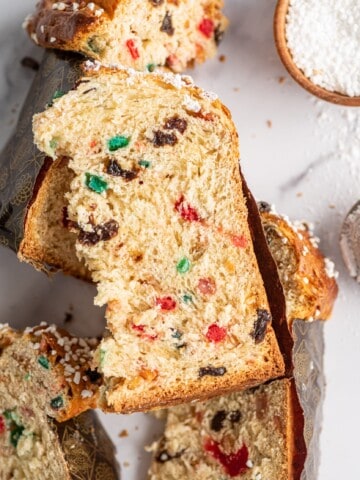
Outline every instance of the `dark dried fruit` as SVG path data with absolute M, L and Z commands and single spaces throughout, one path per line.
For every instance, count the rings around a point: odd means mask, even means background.
M 165 129 L 170 130 L 176 129 L 177 130 L 182 134 L 184 133 L 187 127 L 187 121 L 175 115 L 171 118 L 167 120 L 166 121 L 164 127 Z
M 171 14 L 167 11 L 161 25 L 160 30 L 161 31 L 168 34 L 170 36 L 172 36 L 173 35 L 175 30 L 174 29 L 172 23 L 172 19 Z
M 78 239 L 81 244 L 89 246 L 90 245 L 94 245 L 102 241 L 106 241 L 111 239 L 117 235 L 119 227 L 118 223 L 114 220 L 110 220 L 104 224 L 95 226 L 93 232 L 88 232 L 80 229 L 80 231 Z
M 111 159 L 108 164 L 107 168 L 106 169 L 106 173 L 113 176 L 119 176 L 126 180 L 126 181 L 130 181 L 134 179 L 138 176 L 139 170 L 127 170 L 122 168 L 115 159 Z
M 271 205 L 268 203 L 264 201 L 260 201 L 256 203 L 258 204 L 257 205 L 260 213 L 269 212 L 271 211 Z
M 164 0 L 149 0 L 152 5 L 156 7 L 161 5 L 162 3 L 163 5 Z
M 227 415 L 225 410 L 220 410 L 215 414 L 210 423 L 210 427 L 212 431 L 218 432 L 222 429 L 224 425 L 224 421 L 226 420 Z
M 53 409 L 57 410 L 63 407 L 64 406 L 64 402 L 62 396 L 60 395 L 54 398 L 50 401 L 50 404 Z
M 40 66 L 38 61 L 30 57 L 26 56 L 21 60 L 21 65 L 27 68 L 29 68 L 35 71 L 39 70 L 39 66 Z
M 231 423 L 238 423 L 240 420 L 242 416 L 241 412 L 238 410 L 234 410 L 229 413 L 229 419 Z
M 75 222 L 69 219 L 68 214 L 68 210 L 66 206 L 62 208 L 62 223 L 65 228 L 70 229 L 79 229 L 79 225 Z
M 215 45 L 216 43 L 217 47 L 221 42 L 223 39 L 224 33 L 223 29 L 222 31 L 219 24 L 215 29 L 214 34 Z
M 102 377 L 100 373 L 99 373 L 96 368 L 95 370 L 87 369 L 85 372 L 85 374 L 88 378 L 91 383 L 97 383 Z
M 155 147 L 161 147 L 166 145 L 170 145 L 172 146 L 176 144 L 178 140 L 175 134 L 173 133 L 165 133 L 160 130 L 156 130 L 158 131 L 153 131 L 154 136 L 152 140 L 152 144 L 153 143 Z
M 271 317 L 270 313 L 266 310 L 262 309 L 258 309 L 257 312 L 257 319 L 254 323 L 254 329 L 251 333 L 251 335 L 254 339 L 256 344 L 260 343 L 264 340 L 266 333 L 268 323 L 271 321 Z
M 223 376 L 227 371 L 228 370 L 224 367 L 215 367 L 210 366 L 206 367 L 201 367 L 199 370 L 199 377 L 201 378 L 205 376 L 215 376 L 215 377 L 219 376 Z
M 171 455 L 165 450 L 160 451 L 160 452 L 155 458 L 157 462 L 162 463 L 166 463 L 166 462 L 176 458 L 178 458 L 184 453 L 185 449 L 182 449 L 182 450 L 172 455 Z

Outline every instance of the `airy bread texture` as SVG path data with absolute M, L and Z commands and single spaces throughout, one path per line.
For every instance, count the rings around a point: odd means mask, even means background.
M 96 371 L 90 369 L 89 361 L 93 350 L 98 342 L 91 339 L 78 339 L 53 326 L 42 325 L 19 332 L 13 330 L 6 325 L 0 325 L 0 456 L 1 460 L 0 479 L 70 479 L 67 465 L 56 434 L 49 417 L 59 421 L 64 421 L 87 410 L 96 406 L 98 397 L 98 389 L 102 380 Z
M 292 451 L 294 444 L 292 397 L 292 380 L 282 379 L 247 391 L 213 399 L 208 401 L 174 407 L 168 410 L 165 432 L 162 438 L 150 447 L 154 454 L 149 474 L 149 480 L 228 480 L 232 479 L 251 480 L 292 480 Z
M 146 74 L 114 69 L 94 72 L 92 78 L 84 78 L 75 90 L 54 101 L 54 105 L 34 118 L 35 140 L 40 149 L 53 158 L 66 157 L 75 175 L 68 195 L 70 220 L 74 231 L 78 231 L 77 254 L 85 263 L 98 287 L 97 305 L 108 305 L 106 314 L 110 335 L 101 342 L 96 358 L 107 384 L 104 399 L 109 409 L 124 412 L 143 410 L 210 396 L 255 385 L 283 374 L 284 365 L 271 324 L 271 315 L 252 245 L 238 165 L 238 140 L 229 112 L 215 97 L 193 86 L 189 78 L 165 74 Z
M 272 207 L 264 202 L 260 202 L 259 206 L 267 243 L 276 262 L 281 282 L 285 293 L 287 316 L 290 326 L 295 319 L 308 320 L 325 320 L 330 317 L 338 289 L 336 281 L 337 273 L 331 260 L 323 256 L 318 247 L 319 239 L 313 235 L 309 225 L 305 222 L 292 222 L 287 218 L 276 213 Z
M 140 70 L 152 71 L 159 66 L 164 66 L 176 72 L 182 71 L 196 62 L 200 63 L 215 55 L 217 46 L 221 40 L 228 22 L 221 12 L 223 0 L 99 0 L 95 2 L 67 0 L 58 3 L 53 0 L 40 0 L 35 13 L 26 20 L 24 25 L 33 40 L 39 45 L 50 48 L 80 52 L 91 58 L 108 65 L 124 65 Z

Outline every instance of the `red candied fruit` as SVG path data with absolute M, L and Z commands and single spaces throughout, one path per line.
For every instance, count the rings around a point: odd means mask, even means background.
M 246 464 L 248 460 L 249 454 L 248 450 L 245 444 L 240 448 L 237 452 L 228 454 L 223 453 L 220 448 L 220 444 L 210 438 L 205 441 L 204 449 L 211 454 L 212 457 L 220 462 L 224 468 L 227 474 L 233 477 L 245 473 L 248 468 Z
M 209 38 L 211 37 L 214 31 L 214 23 L 211 19 L 207 18 L 204 18 L 198 26 L 199 31 L 206 37 Z
M 221 327 L 218 325 L 214 323 L 209 326 L 206 334 L 206 338 L 210 341 L 216 343 L 221 342 L 226 337 L 227 333 L 227 331 L 225 327 Z
M 231 241 L 235 247 L 244 248 L 247 246 L 247 240 L 245 236 L 243 235 L 231 235 Z
M 145 338 L 150 340 L 154 340 L 158 337 L 157 336 L 156 334 L 151 335 L 147 333 L 146 332 L 146 326 L 142 324 L 137 325 L 133 324 L 132 325 L 132 329 L 140 333 L 137 335 L 141 337 L 141 338 Z
M 97 144 L 97 140 L 92 140 L 89 145 L 91 149 L 92 148 L 95 148 Z
M 140 57 L 139 52 L 137 48 L 133 39 L 130 39 L 126 41 L 126 45 L 130 53 L 131 57 L 135 60 L 139 58 Z
M 181 196 L 175 203 L 175 209 L 185 221 L 192 221 L 199 222 L 201 219 L 200 215 L 198 214 L 197 210 L 190 205 L 186 203 L 183 195 L 181 195 Z
M 215 282 L 212 278 L 208 277 L 210 278 L 203 278 L 199 279 L 197 289 L 203 294 L 209 295 L 213 295 L 216 291 L 216 286 Z
M 4 417 L 2 416 L 0 416 L 0 434 L 4 433 L 6 431 L 6 427 Z
M 169 296 L 167 297 L 160 297 L 162 298 L 157 297 L 155 302 L 157 306 L 160 306 L 161 310 L 170 311 L 175 309 L 176 307 L 176 301 L 172 298 Z

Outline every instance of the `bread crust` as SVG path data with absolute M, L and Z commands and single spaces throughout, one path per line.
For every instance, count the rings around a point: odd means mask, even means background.
M 270 211 L 263 211 L 261 214 L 262 221 L 269 243 L 271 242 L 270 237 L 272 231 L 276 232 L 286 245 L 290 245 L 294 260 L 291 266 L 292 268 L 291 280 L 292 284 L 291 289 L 295 292 L 293 301 L 288 301 L 288 321 L 290 326 L 295 319 L 308 320 L 327 320 L 331 315 L 334 303 L 338 293 L 338 288 L 336 280 L 334 276 L 328 276 L 326 265 L 325 258 L 317 246 L 317 244 L 309 229 L 304 224 L 296 226 L 291 224 L 287 219 L 277 214 Z M 283 287 L 285 291 L 289 290 L 283 279 Z M 287 297 L 291 296 L 287 293 Z

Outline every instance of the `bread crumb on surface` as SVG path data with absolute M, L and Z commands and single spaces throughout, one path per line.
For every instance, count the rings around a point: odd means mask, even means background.
M 121 438 L 124 438 L 129 436 L 128 431 L 125 429 L 124 429 L 117 435 Z
M 219 61 L 223 63 L 224 62 L 226 61 L 226 56 L 222 54 L 222 55 L 219 56 Z

